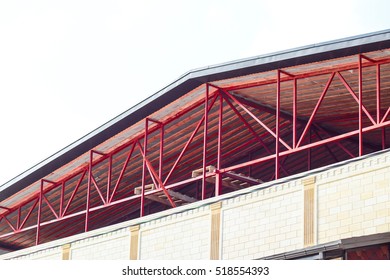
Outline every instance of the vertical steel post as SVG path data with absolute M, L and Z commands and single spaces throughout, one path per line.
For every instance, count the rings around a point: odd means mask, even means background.
M 206 192 L 206 160 L 207 146 L 207 142 L 208 122 L 208 108 L 209 90 L 209 86 L 207 83 L 206 86 L 205 98 L 204 115 L 204 130 L 203 149 L 203 168 L 202 187 L 202 200 L 206 199 L 205 198 Z
M 222 182 L 222 176 L 220 172 L 219 171 L 221 168 L 221 154 L 222 136 L 222 132 L 223 112 L 223 100 L 221 94 L 219 97 L 220 101 L 219 108 L 219 112 L 218 131 L 218 138 L 217 157 L 217 167 L 216 182 L 216 186 L 215 195 L 218 196 L 221 194 Z
M 106 200 L 105 204 L 109 204 L 110 196 L 111 176 L 112 178 L 112 154 L 110 154 L 109 157 L 109 168 L 108 172 L 107 187 Z
M 160 127 L 161 125 L 160 138 L 160 147 L 159 164 L 159 176 L 162 182 L 163 179 L 162 176 L 163 165 L 163 161 L 164 143 L 164 138 L 165 134 L 164 130 L 164 126 L 161 122 Z
M 377 63 L 376 80 L 377 86 L 376 90 L 377 98 L 377 124 L 380 124 L 381 120 L 381 85 L 380 74 L 381 76 L 380 67 L 382 65 L 378 64 Z M 381 138 L 382 145 L 382 149 L 386 149 L 386 143 L 385 132 L 386 128 L 384 126 L 381 130 L 382 137 Z
M 38 212 L 37 223 L 36 240 L 35 244 L 38 245 L 40 241 L 40 229 L 41 219 L 42 209 L 43 191 L 43 180 L 41 179 L 40 187 L 39 200 Z
M 293 148 L 296 148 L 297 140 L 297 80 L 298 79 L 294 78 L 293 83 Z
M 311 157 L 312 159 L 311 152 L 311 148 L 308 148 L 307 155 L 307 167 L 308 171 L 311 170 Z M 311 127 L 308 132 L 308 143 L 311 144 L 311 136 L 312 138 Z
M 65 185 L 65 181 L 62 181 L 61 186 L 61 193 L 60 202 L 59 217 L 62 218 L 63 216 L 63 207 L 64 201 Z
M 376 101 L 377 113 L 377 124 L 379 124 L 381 120 L 381 97 L 380 90 L 381 92 L 380 74 L 380 64 L 377 64 L 376 79 L 376 95 L 377 103 Z
M 277 82 L 276 101 L 276 121 L 275 125 L 276 129 L 276 133 L 275 152 L 275 180 L 279 179 L 279 170 L 280 162 L 279 155 L 280 149 L 279 145 L 280 139 L 280 70 L 277 70 Z
M 358 80 L 359 86 L 359 156 L 362 156 L 363 154 L 363 130 L 362 109 L 363 97 L 362 99 L 363 93 L 362 74 L 362 57 L 359 53 L 358 60 L 358 76 L 359 82 Z
M 19 230 L 20 229 L 21 215 L 21 206 L 19 206 L 18 209 L 18 214 L 17 219 L 16 230 Z
M 251 177 L 252 177 L 252 165 L 249 165 L 248 168 L 248 176 Z M 248 157 L 249 159 L 249 161 L 251 161 L 253 156 L 252 157 L 252 153 L 250 153 Z
M 89 219 L 90 201 L 90 196 L 92 180 L 92 166 L 93 156 L 93 152 L 91 149 L 90 153 L 89 168 L 89 170 L 88 179 L 86 204 L 86 208 L 85 225 L 85 232 L 87 232 L 89 228 Z
M 146 163 L 147 149 L 148 131 L 148 120 L 146 117 L 145 122 L 145 129 L 144 144 L 144 148 L 143 155 L 144 153 L 143 162 L 142 181 L 141 199 L 140 212 L 140 216 L 143 217 L 145 213 L 144 214 L 145 196 L 145 191 L 146 173 Z

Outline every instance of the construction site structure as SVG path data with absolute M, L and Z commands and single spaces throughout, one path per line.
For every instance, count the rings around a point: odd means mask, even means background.
M 376 32 L 216 65 L 190 71 L 145 100 L 0 187 L 0 259 L 390 259 L 390 48 L 390 30 Z

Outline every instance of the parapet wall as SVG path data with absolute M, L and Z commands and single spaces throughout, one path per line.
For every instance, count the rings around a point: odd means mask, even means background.
M 382 233 L 390 231 L 390 151 L 383 151 L 378 153 L 275 181 L 214 198 L 180 207 L 123 223 L 14 252 L 0 255 L 0 259 L 158 259 L 252 259 L 265 257 L 346 238 Z

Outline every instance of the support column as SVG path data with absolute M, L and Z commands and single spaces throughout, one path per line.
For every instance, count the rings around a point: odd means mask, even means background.
M 279 157 L 280 149 L 279 143 L 280 141 L 280 81 L 281 73 L 279 69 L 277 72 L 277 82 L 276 103 L 276 120 L 275 127 L 276 125 L 276 130 L 275 155 L 276 155 L 275 160 L 275 178 L 276 180 L 280 178 L 279 172 L 280 160 L 280 155 Z
M 86 233 L 89 229 L 89 220 L 90 202 L 90 198 L 92 179 L 92 166 L 93 156 L 93 152 L 91 149 L 90 154 L 89 166 L 88 177 L 87 193 L 86 198 L 86 205 L 85 224 L 85 231 Z
M 42 209 L 43 191 L 43 180 L 41 180 L 40 185 L 39 201 L 38 210 L 37 225 L 36 236 L 36 240 L 35 245 L 38 245 L 40 241 L 40 229 L 41 219 Z
M 362 73 L 362 57 L 360 54 L 358 58 L 359 59 L 358 64 L 358 76 L 359 82 L 358 80 L 359 88 L 359 94 L 358 92 L 359 98 L 359 145 L 359 156 L 362 156 L 363 154 L 363 116 L 362 112 L 363 102 L 363 92 Z
M 207 150 L 207 143 L 208 123 L 208 114 L 209 86 L 210 85 L 206 84 L 205 100 L 204 111 L 204 119 L 203 146 L 203 168 L 202 187 L 202 199 L 203 201 L 206 197 L 206 186 L 207 182 L 206 181 L 206 164 L 207 154 L 206 156 Z
M 222 132 L 223 112 L 223 100 L 221 94 L 219 97 L 220 100 L 219 109 L 218 132 L 218 138 L 217 157 L 217 168 L 216 181 L 215 188 L 216 186 L 215 192 L 215 196 L 219 196 L 221 194 L 222 190 L 222 177 L 220 172 L 219 171 L 221 168 L 221 159 L 222 151 L 221 153 L 222 139 Z
M 211 211 L 211 231 L 210 252 L 210 259 L 213 260 L 217 260 L 221 257 L 219 256 L 220 248 L 220 236 L 221 232 L 220 228 L 221 220 L 221 212 L 222 202 L 218 202 L 214 204 L 213 203 L 210 207 Z
M 70 260 L 70 254 L 71 244 L 66 244 L 62 246 L 62 260 Z
M 135 225 L 130 227 L 130 260 L 137 260 L 138 258 L 138 252 L 139 234 L 140 225 Z
M 302 180 L 303 187 L 304 193 L 304 247 L 315 245 L 316 243 L 315 221 L 316 217 L 315 211 L 316 207 L 315 196 L 315 177 L 310 177 Z

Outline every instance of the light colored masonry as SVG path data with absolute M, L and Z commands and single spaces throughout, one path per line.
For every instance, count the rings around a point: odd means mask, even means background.
M 0 255 L 0 259 L 120 259 L 252 259 L 265 257 L 346 238 L 382 233 L 390 231 L 390 151 L 385 151 L 363 157 L 246 189 L 151 215 L 141 218 L 17 251 Z

